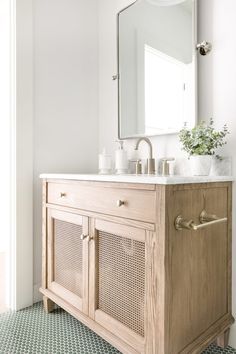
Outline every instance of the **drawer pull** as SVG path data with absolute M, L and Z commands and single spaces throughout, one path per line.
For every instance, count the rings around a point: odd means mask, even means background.
M 60 198 L 62 198 L 66 197 L 66 193 L 62 192 L 60 194 Z
M 117 200 L 117 204 L 116 202 L 117 206 L 117 207 L 121 207 L 121 206 L 125 205 L 125 202 L 121 200 Z
M 204 210 L 203 210 L 199 218 L 201 223 L 199 225 L 195 224 L 193 220 L 188 220 L 184 219 L 180 214 L 175 220 L 175 226 L 176 230 L 181 230 L 185 229 L 197 231 L 204 228 L 208 227 L 212 225 L 223 223 L 228 221 L 229 220 L 225 217 L 226 218 L 219 218 L 215 215 L 206 214 L 208 213 Z

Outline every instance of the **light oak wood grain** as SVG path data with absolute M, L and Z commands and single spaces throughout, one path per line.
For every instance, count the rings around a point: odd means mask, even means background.
M 133 348 L 139 353 L 143 353 L 145 352 L 144 343 L 144 338 L 140 336 L 118 321 L 112 317 L 103 312 L 99 310 L 96 310 L 95 315 L 95 322 L 98 323 L 105 328 L 110 330 L 112 333 L 116 333 L 117 336 Z
M 81 181 L 75 180 L 49 179 L 45 179 L 45 182 L 59 184 L 57 183 L 68 185 L 79 185 L 84 187 L 89 186 L 89 187 L 94 186 L 92 187 L 106 188 L 111 189 L 109 188 L 122 189 L 129 189 L 142 190 L 146 190 L 155 191 L 157 185 L 153 184 L 132 183 L 116 182 L 111 182 L 91 181 Z
M 226 331 L 217 337 L 217 342 L 216 340 L 217 346 L 218 346 L 224 349 L 229 345 L 229 337 L 230 331 L 228 328 Z
M 199 354 L 210 344 L 215 341 L 222 347 L 226 346 L 230 327 L 234 321 L 231 312 L 232 308 L 232 183 L 228 182 L 179 185 L 147 185 L 97 182 L 54 180 L 49 179 L 43 182 L 43 275 L 41 292 L 45 295 L 45 311 L 52 310 L 54 302 L 77 318 L 125 354 Z M 144 337 L 140 336 L 128 327 L 98 308 L 98 281 L 99 265 L 97 253 L 99 231 L 145 243 L 145 293 L 144 320 L 145 324 Z M 73 302 L 75 294 L 70 294 L 63 289 L 59 289 L 53 278 L 53 221 L 56 217 L 62 220 L 81 224 L 85 234 L 90 236 L 83 241 L 84 284 L 82 300 Z M 198 231 L 185 230 L 176 231 L 173 220 L 180 215 L 199 224 L 199 216 L 204 208 L 208 213 L 227 218 L 229 222 L 210 226 Z M 113 206 L 117 198 L 128 200 L 126 208 Z M 60 198 L 60 192 L 66 193 L 66 197 Z
M 156 233 L 146 231 L 146 310 L 145 312 L 146 354 L 155 354 L 166 353 L 165 332 L 165 313 L 166 309 L 165 292 L 165 257 L 166 249 L 165 226 L 165 216 L 166 212 L 165 207 L 166 190 L 164 186 L 162 186 L 157 189 L 157 196 L 158 204 L 156 212 Z
M 91 211 L 86 211 L 81 209 L 77 209 L 69 207 L 61 206 L 47 203 L 46 206 L 49 209 L 57 210 L 76 214 L 78 215 L 87 216 L 91 218 L 98 218 L 105 221 L 113 222 L 118 224 L 132 226 L 140 229 L 152 231 L 155 231 L 155 224 L 151 223 L 149 223 L 137 220 L 123 218 L 121 217 L 112 216 L 108 214 L 104 214 Z
M 49 298 L 45 296 L 43 296 L 43 303 L 45 312 L 48 313 L 52 312 L 55 308 L 55 303 Z
M 87 315 L 88 315 L 89 311 L 89 238 L 88 238 L 90 233 L 89 222 L 89 218 L 83 216 L 82 219 L 83 231 L 84 235 L 89 235 L 83 241 L 82 257 L 83 261 L 83 273 L 82 277 L 83 281 L 82 298 L 82 312 Z
M 46 181 L 43 181 L 42 186 L 42 288 L 46 289 L 47 287 L 47 209 L 46 205 L 47 201 L 47 185 Z
M 62 298 L 66 298 L 69 303 L 73 306 L 77 308 L 81 311 L 88 315 L 88 241 L 86 237 L 83 241 L 82 244 L 83 249 L 82 250 L 83 268 L 82 273 L 82 296 L 80 296 L 67 289 L 60 284 L 57 283 L 55 279 L 55 261 L 56 263 L 55 254 L 55 236 L 54 219 L 66 222 L 70 224 L 81 225 L 84 235 L 89 235 L 89 231 L 88 218 L 83 216 L 71 213 L 50 209 L 48 209 L 47 222 L 47 233 L 48 237 L 47 248 L 48 261 L 47 264 L 47 275 L 48 283 L 47 288 Z M 81 234 L 77 236 L 80 238 Z M 63 262 L 63 258 L 61 261 Z
M 79 184 L 71 184 L 49 183 L 48 186 L 48 202 L 54 204 L 99 212 L 106 214 L 144 221 L 151 222 L 155 222 L 155 191 L 150 191 L 112 188 L 108 189 L 103 187 L 94 187 L 92 184 L 88 186 L 82 186 Z M 118 208 L 117 203 L 120 199 L 125 204 Z
M 200 334 L 207 330 L 214 323 L 228 313 L 228 239 L 227 224 L 221 224 L 197 231 L 184 230 L 182 231 L 176 231 L 173 223 L 169 223 L 169 244 L 168 242 L 170 264 L 169 262 L 170 282 L 169 289 L 171 296 L 169 300 L 170 321 L 169 338 L 175 338 L 175 341 L 170 341 L 170 347 L 169 352 L 178 353 L 196 338 L 196 333 Z M 169 198 L 172 204 L 168 209 L 168 216 L 169 220 L 174 220 L 177 215 L 182 215 L 188 220 L 193 219 L 197 224 L 200 213 L 204 208 L 209 213 L 224 217 L 231 213 L 228 209 L 228 194 L 227 187 L 216 188 L 196 189 L 195 185 L 192 189 L 184 190 L 175 190 L 169 193 Z
M 227 227 L 228 225 L 227 234 L 227 267 L 228 275 L 227 282 L 228 282 L 227 286 L 228 294 L 227 292 L 228 297 L 228 301 L 227 303 L 228 309 L 228 313 L 232 314 L 232 183 L 229 183 L 227 187 L 228 212 L 227 214 L 228 220 Z
M 117 224 L 113 222 L 103 221 L 105 220 L 96 219 L 95 222 L 95 226 L 96 230 L 102 231 L 113 234 L 123 237 L 126 237 L 130 239 L 139 241 L 144 243 L 145 239 L 145 230 L 133 227 L 134 226 L 129 226 L 125 225 Z
M 98 304 L 97 303 L 97 280 L 98 262 L 98 258 L 96 254 L 96 247 L 98 240 L 98 234 L 97 230 L 95 226 L 95 222 L 96 222 L 95 218 L 91 218 L 90 221 L 90 234 L 92 238 L 90 242 L 89 243 L 89 317 L 93 319 L 94 321 L 95 317 L 95 312 L 97 308 Z
M 172 191 L 177 191 L 194 190 L 201 190 L 215 188 L 221 188 L 225 187 L 228 188 L 231 184 L 232 186 L 232 182 L 213 182 L 209 183 L 200 183 L 184 184 L 180 184 L 167 186 L 168 189 L 170 187 Z M 157 184 L 156 188 L 158 189 L 159 187 Z
M 49 283 L 48 289 L 52 291 L 53 293 L 57 294 L 61 297 L 67 299 L 68 302 L 73 306 L 77 308 L 81 311 L 85 312 L 85 315 L 87 311 L 86 310 L 84 311 L 83 300 L 84 299 L 80 297 L 54 281 L 53 281 Z
M 189 354 L 187 353 L 195 354 L 199 354 L 203 352 L 203 350 L 207 348 L 211 343 L 215 342 L 216 339 L 222 332 L 230 328 L 234 321 L 233 317 L 229 315 L 225 316 L 214 324 L 206 331 L 203 333 L 195 340 L 186 347 L 184 349 L 181 353 L 182 354 Z
M 146 239 L 146 233 L 143 229 L 135 228 L 132 226 L 117 224 L 113 222 L 110 222 L 99 219 L 93 219 L 91 226 L 92 226 L 91 233 L 93 235 L 93 239 L 91 243 L 90 254 L 90 317 L 92 318 L 101 325 L 114 333 L 124 341 L 133 347 L 139 353 L 145 353 L 144 344 L 144 338 L 137 334 L 132 330 L 123 324 L 102 311 L 98 309 L 98 274 L 99 270 L 97 250 L 98 250 L 99 236 L 99 232 L 103 232 L 108 233 L 112 236 L 113 235 L 120 236 L 129 240 L 134 240 L 140 242 L 145 243 Z M 116 275 L 114 273 L 114 278 Z

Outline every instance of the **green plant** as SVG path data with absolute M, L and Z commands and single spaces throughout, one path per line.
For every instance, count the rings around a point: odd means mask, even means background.
M 212 118 L 209 124 L 203 121 L 192 129 L 187 129 L 186 125 L 180 132 L 179 135 L 180 142 L 183 144 L 182 150 L 184 150 L 190 155 L 215 155 L 216 149 L 223 146 L 227 143 L 225 138 L 229 132 L 226 123 L 221 131 L 216 131 L 214 127 L 214 122 Z

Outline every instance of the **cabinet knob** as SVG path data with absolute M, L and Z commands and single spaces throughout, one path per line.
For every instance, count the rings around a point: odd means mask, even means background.
M 81 237 L 81 241 L 82 240 L 86 239 L 88 235 L 81 234 L 80 239 Z
M 61 192 L 60 194 L 60 198 L 62 198 L 66 197 L 66 193 L 65 192 Z
M 121 200 L 117 200 L 117 204 L 116 202 L 117 206 L 117 207 L 121 207 L 121 206 L 125 205 L 125 202 Z
M 80 237 L 82 241 L 86 239 L 88 240 L 89 243 L 92 239 L 93 241 L 93 236 L 89 235 L 84 235 L 83 233 Z

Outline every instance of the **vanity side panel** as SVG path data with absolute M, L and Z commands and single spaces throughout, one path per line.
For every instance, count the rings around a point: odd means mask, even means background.
M 166 227 L 166 192 L 167 186 L 159 185 L 156 188 L 156 232 L 147 232 L 146 245 L 146 268 L 147 272 L 146 287 L 146 316 L 145 320 L 146 324 L 145 328 L 146 338 L 146 354 L 161 354 L 166 353 L 166 338 L 165 330 L 166 316 L 165 283 L 166 279 L 165 272 L 165 258 L 167 242 L 165 237 Z
M 42 288 L 45 289 L 47 288 L 47 210 L 46 206 L 47 202 L 47 184 L 46 180 L 43 180 L 42 185 Z
M 168 251 L 169 279 L 168 284 L 169 300 L 169 326 L 168 330 L 169 344 L 168 354 L 177 353 L 197 353 L 196 348 L 200 349 L 209 336 L 215 335 L 209 330 L 214 328 L 217 337 L 217 330 L 227 318 L 231 317 L 231 265 L 231 183 L 212 183 L 210 184 L 175 186 L 169 191 L 167 203 L 168 207 L 167 215 L 168 233 Z M 188 220 L 192 220 L 199 225 L 199 216 L 204 208 L 210 214 L 215 214 L 221 218 L 228 216 L 228 223 L 212 225 L 198 231 L 186 230 L 176 231 L 174 223 L 177 216 L 181 215 Z
M 231 315 L 232 313 L 232 200 L 233 192 L 232 188 L 233 184 L 232 182 L 230 183 L 228 183 L 228 265 L 228 311 Z

